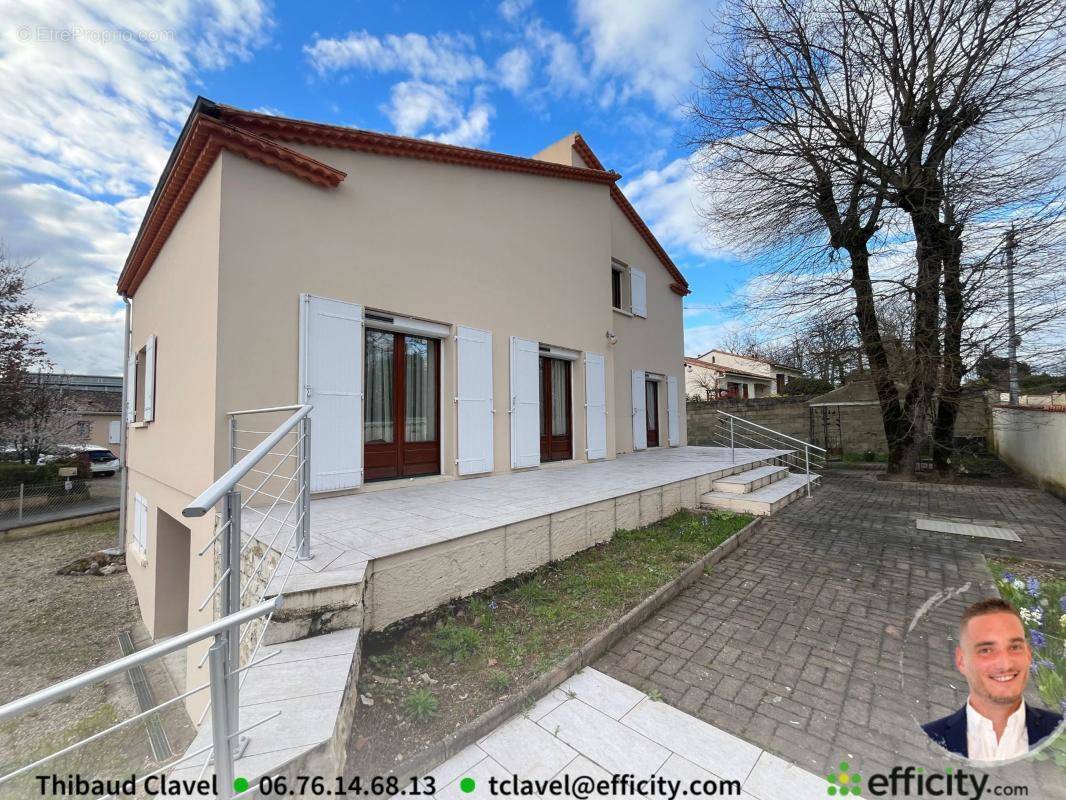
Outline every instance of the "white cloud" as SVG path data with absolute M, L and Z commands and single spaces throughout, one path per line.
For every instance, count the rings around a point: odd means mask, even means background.
M 710 239 L 699 211 L 702 202 L 698 184 L 687 158 L 678 158 L 659 169 L 648 169 L 632 180 L 623 184 L 621 188 L 666 248 L 680 247 L 698 255 L 715 255 L 723 252 L 722 244 Z
M 531 6 L 533 0 L 503 0 L 498 7 L 499 12 L 503 18 L 509 21 L 514 21 L 527 9 Z
M 393 85 L 389 102 L 381 107 L 381 112 L 387 116 L 397 133 L 407 136 L 417 136 L 458 145 L 475 146 L 485 143 L 489 136 L 489 122 L 495 110 L 483 97 L 483 92 L 476 92 L 474 102 L 466 112 L 452 94 L 442 87 L 417 81 L 408 81 Z
M 304 52 L 320 76 L 356 68 L 380 72 L 403 72 L 418 80 L 455 85 L 484 77 L 487 73 L 486 65 L 474 50 L 473 40 L 467 36 L 454 34 L 438 33 L 430 37 L 416 33 L 400 35 L 390 34 L 380 38 L 363 31 L 349 33 L 344 39 L 318 39 L 312 44 L 304 47 Z
M 674 110 L 689 92 L 697 63 L 696 56 L 706 36 L 705 21 L 708 3 L 697 0 L 662 0 L 640 3 L 629 0 L 576 0 L 576 11 L 579 28 L 592 54 L 594 74 L 599 77 L 619 76 L 623 84 L 622 100 L 631 95 L 650 96 L 661 109 Z
M 557 31 L 547 27 L 540 19 L 536 19 L 525 28 L 525 38 L 532 48 L 538 51 L 544 61 L 543 68 L 548 80 L 548 89 L 557 95 L 569 93 L 581 94 L 591 89 L 592 84 L 581 61 L 580 52 L 574 42 Z
M 267 6 L 259 0 L 197 0 L 191 3 L 89 2 L 74 4 L 60 0 L 47 0 L 6 9 L 0 35 L 0 140 L 0 234 L 13 254 L 38 261 L 33 272 L 48 281 L 35 292 L 45 345 L 60 370 L 121 372 L 121 316 L 114 285 L 150 192 L 191 105 L 201 73 L 246 57 L 267 38 L 272 24 Z
M 527 88 L 531 80 L 532 59 L 528 51 L 523 47 L 516 47 L 508 51 L 497 60 L 495 69 L 499 83 L 513 93 L 518 94 Z

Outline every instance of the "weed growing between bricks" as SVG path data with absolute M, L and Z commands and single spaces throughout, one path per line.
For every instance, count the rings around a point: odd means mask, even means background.
M 683 511 L 644 529 L 619 531 L 611 541 L 498 584 L 485 591 L 365 638 L 363 645 L 364 660 L 360 674 L 356 734 L 352 742 L 348 769 L 361 774 L 382 774 L 518 692 L 567 658 L 572 652 L 749 523 L 752 517 L 721 512 L 705 513 Z

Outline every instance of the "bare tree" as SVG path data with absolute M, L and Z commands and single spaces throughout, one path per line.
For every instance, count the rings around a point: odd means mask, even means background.
M 870 372 L 878 391 L 889 452 L 889 472 L 912 473 L 922 442 L 919 430 L 932 413 L 940 390 L 934 435 L 950 448 L 963 364 L 960 354 L 974 294 L 964 277 L 968 263 L 964 256 L 967 227 L 977 216 L 959 211 L 976 196 L 988 215 L 1003 214 L 1022 197 L 1008 188 L 1024 185 L 1025 162 L 975 158 L 977 142 L 1019 141 L 1024 131 L 1061 124 L 1062 92 L 1056 71 L 1063 56 L 1061 4 L 1037 0 L 733 0 L 724 18 L 725 49 L 719 66 L 710 68 L 693 111 L 706 186 L 713 197 L 730 200 L 710 205 L 738 236 L 778 256 L 772 286 L 803 311 L 836 305 L 849 293 Z M 906 297 L 911 313 L 906 391 L 898 396 L 877 311 L 886 298 Z M 908 238 L 915 244 L 911 266 L 872 274 L 870 252 Z M 846 270 L 825 257 L 826 250 L 848 254 Z M 1053 148 L 1029 148 L 1029 162 Z
M 50 367 L 43 347 L 33 327 L 34 305 L 27 295 L 28 288 L 25 276 L 30 265 L 12 261 L 0 239 L 0 425 L 10 423 L 23 413 L 23 401 L 28 373 Z

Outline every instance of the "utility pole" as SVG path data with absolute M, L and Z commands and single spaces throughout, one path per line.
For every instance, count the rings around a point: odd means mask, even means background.
M 1006 256 L 1008 315 L 1008 337 L 1009 399 L 1009 405 L 1016 406 L 1020 404 L 1019 379 L 1017 361 L 1017 346 L 1019 342 L 1015 332 L 1015 310 L 1014 287 L 1014 258 L 1015 232 L 1013 223 L 1006 237 Z

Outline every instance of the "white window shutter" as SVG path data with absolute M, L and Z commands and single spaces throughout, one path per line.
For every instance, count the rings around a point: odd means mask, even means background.
M 518 468 L 535 466 L 540 464 L 540 404 L 539 343 L 511 336 L 511 372 L 510 377 L 511 399 L 510 407 L 511 423 L 511 467 Z
M 128 358 L 126 382 L 126 419 L 127 423 L 132 423 L 136 421 L 136 399 L 137 395 L 136 374 L 136 353 L 132 353 Z
M 647 410 L 646 379 L 644 370 L 633 370 L 632 375 L 633 450 L 642 450 L 647 448 Z
M 630 267 L 631 299 L 631 305 L 632 313 L 636 316 L 647 318 L 647 299 L 646 276 L 644 272 L 638 269 Z
M 154 420 L 156 361 L 156 336 L 152 335 L 148 339 L 145 346 L 145 381 L 144 404 L 144 418 L 146 422 Z
M 458 375 L 457 388 L 458 452 L 457 463 L 459 475 L 464 475 L 492 472 L 494 468 L 493 451 L 493 421 L 492 339 L 491 332 L 460 326 L 457 333 L 457 353 Z
M 311 491 L 329 491 L 356 487 L 362 483 L 363 467 L 363 309 L 360 305 L 308 295 L 301 295 L 301 344 L 299 401 L 313 404 L 310 447 Z
M 587 353 L 585 357 L 586 415 L 587 458 L 591 460 L 606 458 L 607 438 L 607 417 L 604 355 Z
M 668 442 L 671 447 L 678 446 L 679 442 L 679 400 L 678 385 L 677 378 L 673 376 L 667 377 L 668 399 Z

